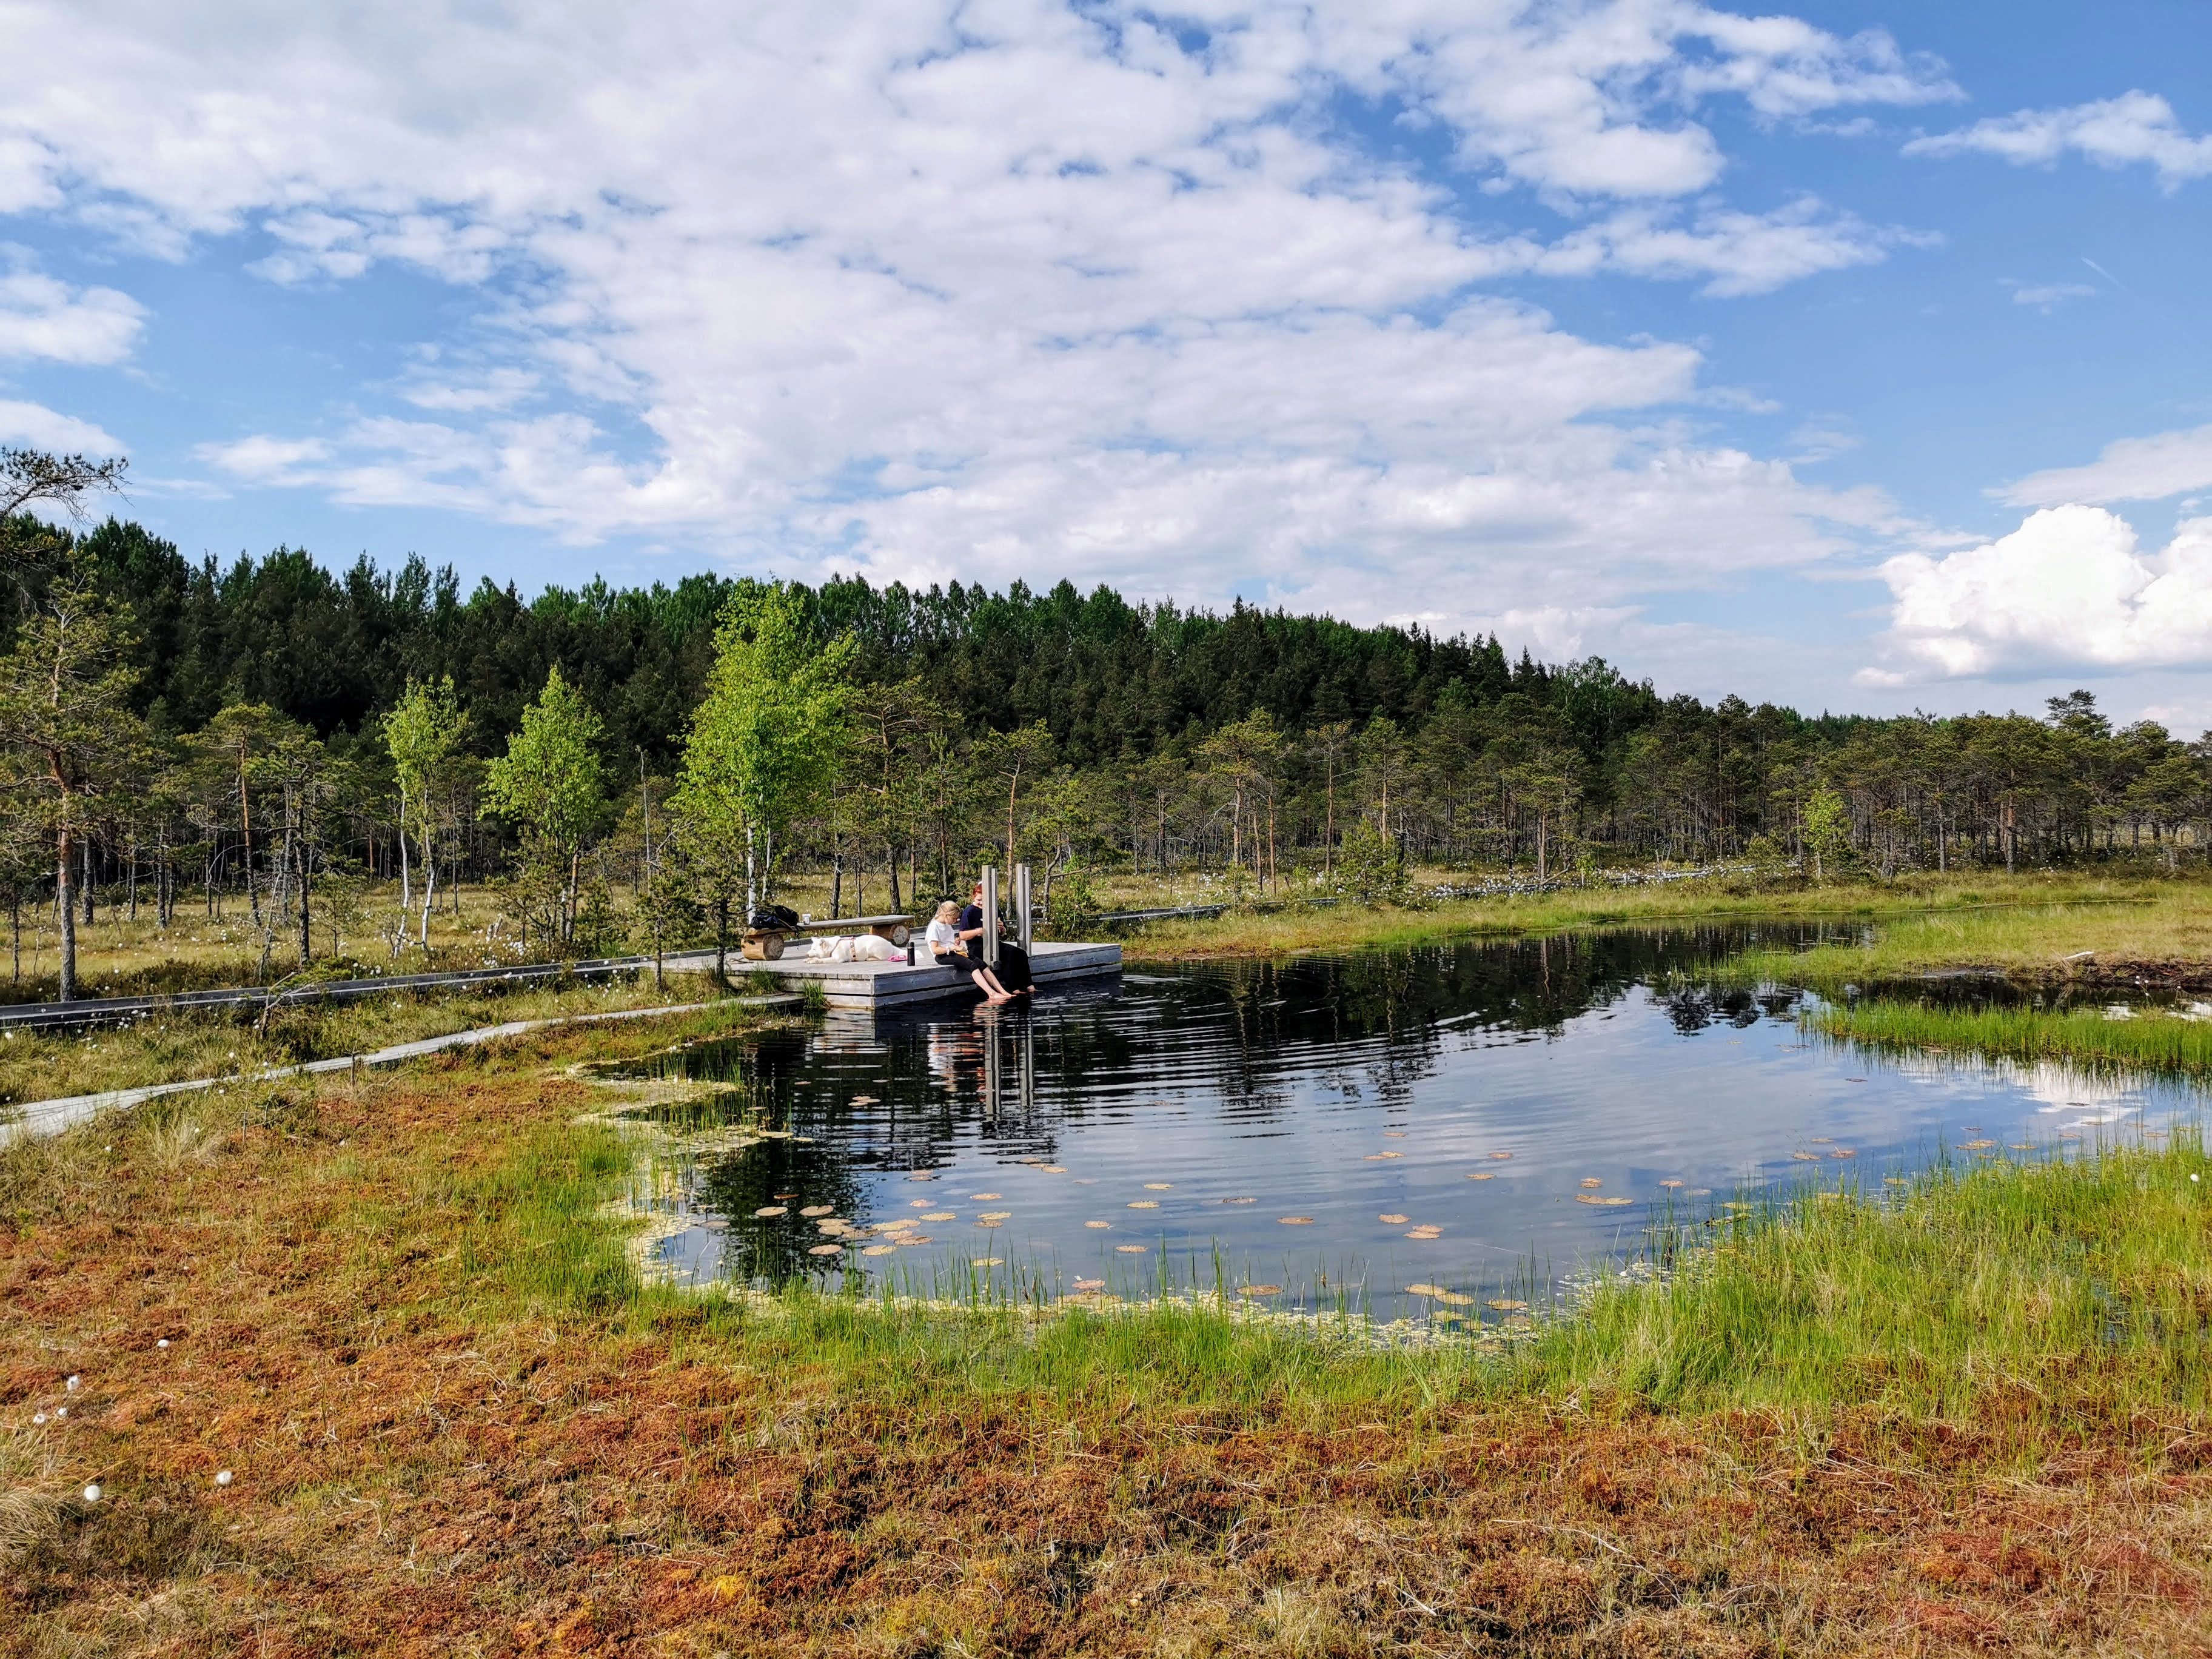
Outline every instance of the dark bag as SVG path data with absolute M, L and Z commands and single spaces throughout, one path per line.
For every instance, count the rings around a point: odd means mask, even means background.
M 796 912 L 784 906 L 770 904 L 757 908 L 750 917 L 749 927 L 755 931 L 774 931 L 795 929 L 801 925 L 800 919 Z

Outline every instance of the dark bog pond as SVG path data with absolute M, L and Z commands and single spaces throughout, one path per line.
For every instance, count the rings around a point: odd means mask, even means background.
M 1716 990 L 1703 977 L 1711 962 L 1778 933 L 1738 927 L 1602 935 L 1129 972 L 999 1012 L 957 1002 L 902 1017 L 829 1015 L 811 1030 L 664 1055 L 658 1072 L 722 1086 L 678 1115 L 748 1121 L 783 1133 L 739 1152 L 661 1158 L 638 1196 L 656 1214 L 654 1259 L 679 1279 L 770 1283 L 798 1275 L 859 1276 L 921 1293 L 1147 1292 L 1162 1283 L 1256 1292 L 1272 1306 L 1355 1306 L 1382 1317 L 1540 1299 L 1564 1276 L 1643 1251 L 1650 1228 L 1692 1224 L 1748 1191 L 1811 1182 L 1874 1186 L 1938 1157 L 2022 1157 L 2123 1132 L 2155 1134 L 2197 1100 L 2185 1085 L 2075 1071 L 1882 1056 L 1804 1035 L 1796 993 Z

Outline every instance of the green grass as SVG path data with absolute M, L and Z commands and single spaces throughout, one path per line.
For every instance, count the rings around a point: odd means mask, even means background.
M 636 1303 L 647 1295 L 629 1259 L 621 1231 L 598 1217 L 600 1206 L 632 1165 L 634 1149 L 623 1133 L 602 1123 L 534 1124 L 500 1163 L 457 1185 L 447 1197 L 464 1218 L 459 1259 L 465 1270 L 532 1311 L 568 1308 L 595 1314 Z
M 1805 1016 L 1807 1026 L 1832 1037 L 1899 1049 L 1971 1052 L 2028 1061 L 2063 1060 L 2200 1077 L 2212 1075 L 2212 1023 L 2157 1008 L 2136 1009 L 2129 1018 L 2112 1018 L 2098 1007 L 2052 1010 L 2019 1006 L 1941 1007 L 1887 998 L 1823 1006 Z
M 2205 1407 L 2212 1369 L 2206 1322 L 2212 1307 L 2212 1200 L 2202 1139 L 2190 1133 L 2168 1149 L 2108 1148 L 2070 1158 L 1984 1159 L 1938 1167 L 1886 1202 L 1849 1194 L 1803 1196 L 1770 1221 L 1747 1223 L 1661 1285 L 1601 1291 L 1582 1318 L 1559 1327 L 1540 1357 L 1548 1382 L 1609 1389 L 1669 1408 L 1875 1407 L 1919 1419 L 2020 1421 L 2047 1432 L 2086 1421 L 2163 1420 Z
M 1723 974 L 1739 981 L 1774 981 L 1832 992 L 1845 985 L 1896 984 L 1936 973 L 1980 970 L 2031 983 L 2094 982 L 2107 975 L 2132 979 L 2132 969 L 2212 963 L 2212 886 L 2196 879 L 2108 884 L 2068 892 L 2026 883 L 2014 887 L 2002 882 L 1952 894 L 1944 902 L 1916 907 L 1910 913 L 1871 917 L 1881 924 L 1858 942 L 1831 943 L 1808 951 L 1765 950 L 1741 953 L 1723 965 Z M 2015 902 L 1966 902 L 1967 890 L 1991 898 L 2013 894 Z
M 2212 957 L 2212 883 L 2142 877 L 2106 878 L 2039 872 L 2019 876 L 1911 877 L 1887 883 L 1816 887 L 1724 878 L 1624 889 L 1607 887 L 1447 902 L 1425 908 L 1393 909 L 1347 905 L 1155 922 L 1133 933 L 1127 947 L 1132 957 L 1172 959 L 1229 955 L 1274 955 L 1424 944 L 1462 938 L 1515 937 L 1597 927 L 1671 925 L 1688 921 L 1822 920 L 1882 922 L 1873 957 L 1849 947 L 1809 958 L 1785 952 L 1741 958 L 1748 977 L 1832 969 L 1845 979 L 1894 957 L 1899 973 L 1960 963 L 2042 961 L 2062 953 L 2055 941 L 2075 939 L 2065 950 L 2099 946 L 2124 954 Z

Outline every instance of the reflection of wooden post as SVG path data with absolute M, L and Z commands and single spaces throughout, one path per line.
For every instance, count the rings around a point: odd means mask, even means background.
M 999 1034 L 995 1019 L 987 1020 L 984 1033 L 984 1093 L 987 1118 L 994 1123 L 999 1116 L 1001 1101 L 1000 1063 Z
M 983 890 L 981 908 L 983 912 L 982 959 L 987 966 L 995 967 L 998 957 L 998 928 L 999 899 L 998 872 L 996 866 L 986 866 L 981 870 Z
M 1034 1109 L 1034 1026 L 1025 1018 L 1019 1026 L 1016 1040 L 1018 1046 L 1018 1085 L 1019 1103 L 1025 1126 L 1032 1116 Z
M 1013 900 L 1015 910 L 1015 935 L 1023 951 L 1027 954 L 1032 944 L 1031 894 L 1031 873 L 1030 866 L 1024 861 L 1013 866 Z

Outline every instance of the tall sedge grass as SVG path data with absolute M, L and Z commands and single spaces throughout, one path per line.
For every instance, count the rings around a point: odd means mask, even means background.
M 2206 1344 L 2212 1297 L 2212 1201 L 2201 1138 L 2188 1132 L 2169 1149 L 2108 1148 L 2071 1158 L 1942 1164 L 1887 1201 L 1850 1193 L 1802 1195 L 1767 1222 L 1739 1225 L 1709 1253 L 1690 1256 L 1666 1283 L 1600 1291 L 1580 1318 L 1559 1327 L 1544 1346 L 1541 1369 L 1553 1382 L 1601 1385 L 1670 1407 L 1877 1406 L 1923 1418 L 2124 1421 L 2139 1412 L 2161 1421 L 2212 1400 L 2212 1348 Z
M 619 1230 L 597 1217 L 607 1194 L 630 1168 L 634 1150 L 621 1132 L 597 1123 L 549 1124 L 532 1126 L 501 1160 L 456 1187 L 449 1195 L 461 1216 L 460 1255 L 465 1271 L 489 1279 L 534 1312 L 568 1308 L 598 1314 L 635 1301 L 642 1291 Z
M 2212 1023 L 2157 1009 L 2135 1010 L 2118 1018 L 2097 1007 L 2050 1010 L 2009 1006 L 1946 1008 L 1884 998 L 1820 1006 L 1806 1015 L 1807 1026 L 1831 1037 L 1899 1048 L 1969 1051 L 2029 1061 L 2065 1060 L 2197 1076 L 2212 1075 Z

